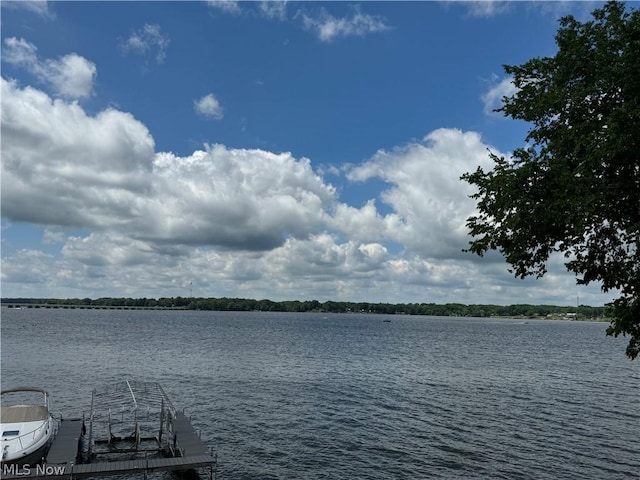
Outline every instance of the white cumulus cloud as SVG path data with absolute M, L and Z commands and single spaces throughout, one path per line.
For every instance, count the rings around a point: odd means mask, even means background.
M 417 252 L 425 258 L 434 257 L 459 256 L 459 252 L 468 243 L 466 220 L 474 211 L 476 205 L 468 196 L 472 191 L 470 186 L 460 181 L 460 176 L 464 173 L 475 169 L 478 165 L 488 166 L 490 162 L 486 151 L 487 147 L 476 132 L 464 132 L 454 129 L 438 129 L 427 135 L 421 143 L 413 143 L 388 151 L 380 150 L 369 160 L 351 170 L 348 175 L 352 181 L 365 181 L 372 178 L 380 178 L 392 186 L 381 194 L 381 199 L 393 210 L 383 217 L 378 216 L 374 219 L 365 206 L 360 213 L 351 213 L 350 217 L 357 218 L 366 215 L 378 226 L 379 235 L 404 245 L 409 251 Z
M 217 119 L 223 119 L 223 109 L 219 102 L 214 95 L 210 93 L 202 97 L 194 102 L 194 107 L 197 113 L 206 117 Z
M 157 188 L 165 194 L 154 197 L 151 212 L 159 212 L 153 219 L 152 238 L 187 244 L 205 244 L 244 248 L 252 250 L 270 249 L 282 243 L 289 236 L 303 237 L 321 228 L 327 213 L 335 201 L 335 190 L 314 173 L 308 159 L 297 159 L 288 153 L 277 154 L 257 149 L 229 149 L 222 145 L 212 145 L 187 157 L 177 157 L 168 153 L 157 154 L 153 172 Z
M 77 103 L 68 103 L 63 100 L 54 100 L 41 91 L 28 87 L 21 89 L 14 83 L 1 79 L 2 105 L 2 217 L 44 225 L 67 225 L 84 226 L 109 225 L 112 221 L 125 222 L 124 218 L 134 216 L 139 194 L 149 189 L 149 172 L 152 166 L 154 143 L 147 129 L 129 114 L 110 109 L 104 111 L 93 117 L 87 115 Z
M 2 78 L 2 216 L 7 219 L 52 226 L 71 226 L 113 231 L 156 244 L 209 245 L 253 250 L 270 249 L 284 242 L 288 236 L 306 236 L 321 229 L 326 215 L 335 203 L 335 190 L 314 172 L 308 159 L 297 159 L 287 152 L 278 154 L 256 149 L 229 149 L 221 145 L 214 145 L 185 157 L 154 151 L 154 142 L 147 128 L 129 114 L 111 109 L 89 116 L 75 103 L 53 100 L 44 93 L 29 87 L 23 89 Z
M 11 37 L 5 39 L 2 55 L 2 60 L 13 65 L 23 68 L 35 76 L 39 82 L 49 85 L 56 95 L 68 98 L 77 99 L 89 97 L 92 93 L 95 80 L 97 76 L 97 69 L 94 63 L 75 53 L 65 55 L 57 59 L 39 60 L 36 46 L 22 38 Z

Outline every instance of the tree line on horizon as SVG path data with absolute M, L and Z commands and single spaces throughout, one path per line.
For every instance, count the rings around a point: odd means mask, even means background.
M 219 311 L 307 312 L 348 313 L 398 314 L 413 315 L 470 317 L 526 317 L 569 316 L 581 319 L 602 319 L 607 317 L 607 307 L 597 307 L 582 305 L 572 307 L 567 306 L 518 304 L 504 306 L 500 305 L 448 303 L 444 304 L 428 303 L 382 303 L 327 301 L 309 300 L 273 301 L 266 299 L 259 300 L 242 298 L 199 298 L 179 297 L 143 298 L 105 297 L 96 299 L 84 298 L 63 299 L 41 298 L 2 298 L 2 304 L 17 304 L 122 307 L 155 308 L 182 308 L 188 310 Z

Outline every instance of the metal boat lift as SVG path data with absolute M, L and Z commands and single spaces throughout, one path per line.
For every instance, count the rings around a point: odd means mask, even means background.
M 127 381 L 93 390 L 89 422 L 88 455 L 89 462 L 102 455 L 169 451 L 170 442 L 167 437 L 172 434 L 176 410 L 160 385 L 156 383 Z

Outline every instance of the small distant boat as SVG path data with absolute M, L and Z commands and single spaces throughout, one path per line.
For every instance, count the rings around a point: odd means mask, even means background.
M 2 402 L 0 409 L 0 426 L 1 430 L 0 447 L 2 454 L 2 463 L 36 464 L 41 462 L 52 442 L 55 432 L 55 422 L 49 410 L 49 395 L 47 391 L 34 387 L 19 387 L 0 391 Z M 24 401 L 25 397 L 40 393 L 43 397 L 42 401 L 32 404 L 12 404 L 6 400 L 12 395 L 20 401 Z

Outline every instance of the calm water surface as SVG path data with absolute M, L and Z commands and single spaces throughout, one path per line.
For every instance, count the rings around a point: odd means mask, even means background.
M 640 478 L 640 361 L 630 362 L 624 355 L 625 340 L 604 337 L 605 323 L 557 322 L 363 315 L 142 311 L 43 310 L 2 308 L 1 388 L 27 384 L 45 387 L 52 395 L 55 411 L 73 417 L 88 409 L 93 388 L 125 378 L 160 382 L 177 407 L 186 409 L 218 457 L 217 479 L 406 479 L 449 478 L 558 479 L 607 479 Z

